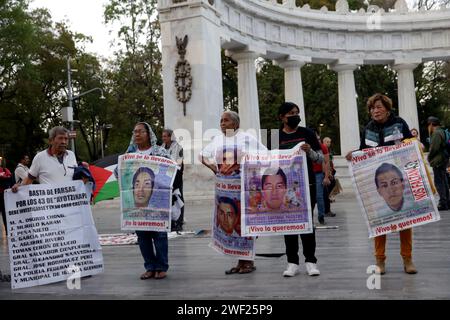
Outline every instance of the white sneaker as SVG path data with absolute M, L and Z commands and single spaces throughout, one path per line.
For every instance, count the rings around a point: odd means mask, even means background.
M 305 264 L 307 271 L 308 275 L 311 276 L 316 276 L 320 275 L 320 271 L 318 269 L 316 264 L 314 263 L 306 262 Z
M 283 276 L 286 277 L 292 277 L 298 274 L 299 272 L 299 265 L 292 263 L 288 263 L 288 265 L 287 269 L 283 272 Z

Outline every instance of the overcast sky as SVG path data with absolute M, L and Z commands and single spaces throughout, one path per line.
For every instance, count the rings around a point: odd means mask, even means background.
M 105 26 L 103 17 L 104 5 L 110 1 L 106 0 L 33 0 L 31 4 L 31 8 L 42 7 L 48 8 L 52 15 L 53 21 L 67 20 L 73 31 L 80 32 L 93 38 L 93 43 L 86 45 L 87 51 L 107 58 L 112 57 L 112 51 L 110 47 L 110 43 L 114 38 L 116 33 L 109 34 L 110 27 Z M 406 0 L 410 9 L 417 0 Z
M 114 32 L 109 36 L 109 27 L 105 26 L 103 17 L 104 5 L 110 1 L 106 0 L 33 0 L 31 3 L 31 8 L 43 7 L 48 8 L 52 15 L 53 21 L 67 20 L 71 30 L 82 33 L 93 38 L 93 44 L 86 44 L 87 52 L 96 53 L 104 57 L 112 57 L 112 51 L 109 43 L 115 36 Z

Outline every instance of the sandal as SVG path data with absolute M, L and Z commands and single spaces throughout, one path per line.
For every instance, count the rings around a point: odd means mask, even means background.
M 238 263 L 236 267 L 232 267 L 231 269 L 225 271 L 225 274 L 228 275 L 232 274 L 239 273 L 240 268 L 243 266 L 244 262 L 240 260 L 238 260 Z
M 166 272 L 162 271 L 158 272 L 157 271 L 154 277 L 156 279 L 162 279 L 166 278 L 167 274 Z
M 141 280 L 145 280 L 150 279 L 155 277 L 155 272 L 151 271 L 147 271 L 141 275 L 140 278 Z
M 240 269 L 240 267 L 233 267 L 230 269 L 225 271 L 225 274 L 228 275 L 232 274 L 239 273 Z
M 239 270 L 239 274 L 243 274 L 250 273 L 256 270 L 256 267 L 252 264 L 254 263 L 244 263 Z

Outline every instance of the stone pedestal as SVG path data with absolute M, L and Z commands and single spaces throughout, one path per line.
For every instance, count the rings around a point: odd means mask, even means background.
M 220 124 L 220 117 L 223 111 L 222 71 L 221 66 L 220 15 L 216 8 L 207 1 L 202 0 L 176 1 L 159 0 L 158 4 L 159 18 L 161 28 L 162 67 L 164 98 L 164 126 L 173 130 L 178 140 L 184 148 L 185 159 L 184 186 L 184 193 L 186 198 L 195 195 L 201 198 L 204 194 L 211 197 L 214 189 L 213 174 L 199 162 L 198 155 L 214 134 L 208 131 L 214 128 L 219 134 Z M 186 105 L 186 115 L 183 114 L 183 104 L 177 100 L 177 94 L 175 86 L 175 67 L 180 58 L 176 44 L 176 37 L 183 38 L 188 35 L 188 41 L 185 58 L 191 66 L 192 84 L 192 95 L 190 101 Z

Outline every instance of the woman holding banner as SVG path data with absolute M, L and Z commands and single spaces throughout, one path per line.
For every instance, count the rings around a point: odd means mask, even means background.
M 203 149 L 200 155 L 202 163 L 210 169 L 217 177 L 224 176 L 231 176 L 235 178 L 240 179 L 239 163 L 243 156 L 251 150 L 267 150 L 266 147 L 259 142 L 251 135 L 240 130 L 240 119 L 238 113 L 231 111 L 226 111 L 221 115 L 220 126 L 223 133 L 213 138 L 212 142 Z M 227 274 L 242 273 L 249 273 L 255 270 L 254 261 L 240 259 L 236 267 L 231 268 L 225 272 Z
M 384 95 L 377 93 L 368 99 L 367 104 L 368 109 L 371 119 L 364 129 L 361 135 L 361 142 L 359 150 L 365 149 L 373 147 L 386 146 L 394 145 L 400 141 L 413 137 L 405 120 L 392 114 L 392 100 Z M 412 228 L 400 231 L 400 240 L 401 244 L 400 253 L 403 259 L 404 265 L 404 271 L 409 274 L 415 274 L 417 271 L 412 261 Z M 386 235 L 382 235 L 374 238 L 376 264 L 381 275 L 385 273 L 385 257 Z M 353 150 L 346 155 L 346 160 L 351 161 Z
M 282 124 L 279 137 L 279 149 L 290 149 L 301 143 L 301 149 L 307 153 L 307 163 L 311 204 L 312 211 L 316 202 L 316 181 L 313 169 L 313 162 L 322 163 L 324 159 L 321 147 L 314 132 L 304 127 L 299 126 L 300 121 L 299 108 L 296 104 L 289 102 L 285 102 L 280 106 L 278 114 Z M 303 247 L 303 252 L 305 259 L 305 265 L 309 276 L 319 276 L 320 272 L 317 267 L 317 258 L 315 257 L 316 243 L 315 232 L 313 227 L 313 232 L 308 234 L 300 234 Z M 286 252 L 288 264 L 287 268 L 283 273 L 283 277 L 292 277 L 299 273 L 299 257 L 298 253 L 299 249 L 298 238 L 298 234 L 292 235 L 285 235 Z
M 140 276 L 140 280 L 152 279 L 164 279 L 167 275 L 167 271 L 169 267 L 168 262 L 168 238 L 166 232 L 146 231 L 136 231 L 139 247 L 144 260 L 144 266 L 146 271 Z M 128 146 L 127 153 L 138 153 L 146 155 L 151 155 L 163 157 L 170 159 L 170 156 L 165 149 L 157 145 L 157 139 L 149 124 L 145 122 L 140 122 L 135 125 L 129 147 Z M 133 178 L 133 189 L 135 205 L 138 207 L 148 205 L 151 197 L 154 184 L 154 174 L 146 168 L 141 168 L 135 174 Z M 152 187 L 145 187 L 146 184 Z M 174 184 L 174 189 L 178 188 Z

